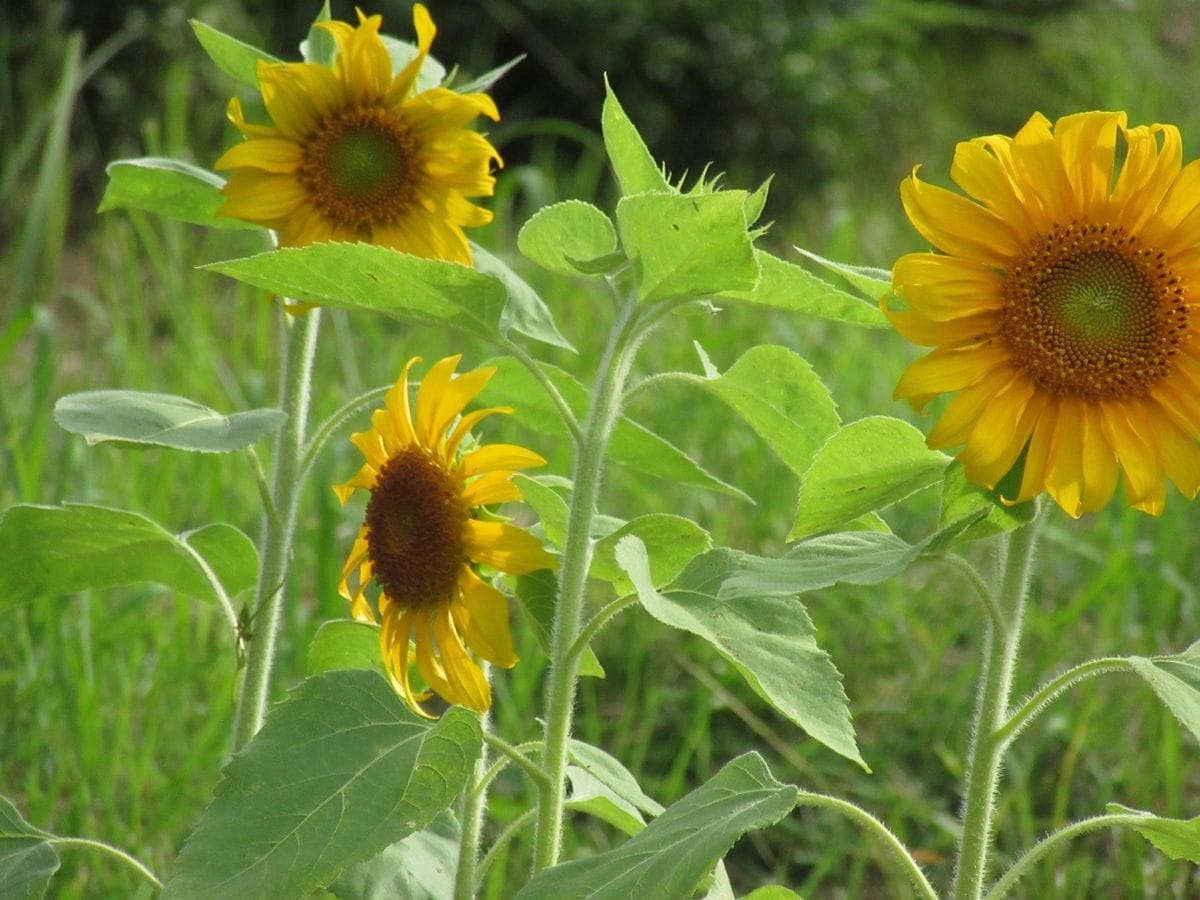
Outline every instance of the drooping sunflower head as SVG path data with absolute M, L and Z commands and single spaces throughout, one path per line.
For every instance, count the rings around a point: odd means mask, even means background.
M 443 699 L 483 712 L 491 706 L 488 681 L 467 650 L 505 669 L 518 662 L 512 646 L 506 598 L 479 571 L 481 565 L 514 575 L 555 566 L 555 560 L 535 537 L 515 526 L 479 515 L 483 506 L 522 499 L 511 478 L 520 469 L 542 465 L 546 460 L 528 449 L 506 444 L 484 445 L 462 452 L 471 428 L 491 414 L 513 412 L 509 407 L 492 407 L 461 414 L 494 374 L 495 368 L 482 368 L 454 377 L 460 355 L 433 364 L 417 391 L 415 410 L 409 404 L 408 372 L 420 359 L 411 359 L 386 397 L 385 407 L 374 412 L 370 430 L 351 436 L 365 460 L 357 475 L 333 489 L 343 503 L 359 488 L 369 493 L 365 517 L 343 569 L 338 591 L 351 603 L 351 615 L 364 621 L 381 622 L 381 648 L 387 671 L 398 691 L 416 712 L 426 715 L 419 702 L 429 696 L 413 691 L 408 668 L 411 642 L 421 676 Z M 380 590 L 374 605 L 365 594 L 372 579 Z
M 931 447 L 964 446 L 958 456 L 970 480 L 991 488 L 1020 463 L 1016 503 L 1046 492 L 1072 517 L 1104 507 L 1122 480 L 1129 504 L 1154 515 L 1163 511 L 1168 479 L 1191 499 L 1200 488 L 1200 345 L 1195 338 L 1200 321 L 1200 160 L 1183 167 L 1179 131 L 1168 125 L 1128 127 L 1123 112 L 1087 112 L 1051 121 L 1036 113 L 1015 136 L 986 136 L 958 144 L 950 176 L 969 197 L 922 182 L 915 173 L 901 184 L 901 198 L 911 222 L 938 252 L 904 255 L 893 268 L 893 287 L 909 310 L 886 310 L 898 330 L 912 341 L 936 348 L 905 371 L 894 392 L 919 409 L 938 394 L 956 392 L 927 438 Z
M 497 151 L 483 136 L 464 127 L 479 115 L 500 118 L 494 103 L 485 93 L 460 94 L 440 86 L 417 92 L 417 78 L 437 31 L 423 4 L 412 8 L 418 48 L 416 56 L 393 74 L 392 59 L 380 35 L 381 17 L 360 15 L 357 28 L 336 20 L 319 25 L 334 37 L 338 50 L 333 67 L 312 63 L 258 63 L 258 80 L 271 125 L 248 124 L 238 98 L 231 99 L 227 117 L 247 138 L 219 158 L 214 168 L 231 171 L 219 215 L 248 220 L 277 230 L 280 246 L 302 246 L 319 241 L 360 241 L 387 246 L 422 257 L 471 264 L 471 253 L 463 229 L 489 223 L 492 214 L 466 199 L 493 194 L 492 164 L 502 164 Z

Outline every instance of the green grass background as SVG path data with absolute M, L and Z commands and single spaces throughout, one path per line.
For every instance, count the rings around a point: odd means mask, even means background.
M 131 213 L 94 214 L 106 159 L 121 155 L 173 155 L 208 165 L 236 136 L 222 118 L 232 85 L 206 61 L 183 22 L 191 15 L 290 57 L 301 25 L 281 36 L 260 7 L 133 5 L 107 40 L 88 43 L 67 28 L 69 6 L 53 3 L 19 22 L 0 11 L 0 55 L 9 74 L 0 95 L 0 503 L 86 501 L 140 510 L 177 532 L 220 519 L 257 536 L 258 500 L 245 458 L 91 447 L 59 430 L 49 414 L 58 396 L 104 386 L 176 392 L 228 412 L 275 402 L 276 340 L 274 313 L 262 295 L 194 267 L 261 249 L 245 234 L 212 233 Z M 608 68 L 631 116 L 677 174 L 713 146 L 737 155 L 714 160 L 733 186 L 751 187 L 775 171 L 766 247 L 786 256 L 793 243 L 848 261 L 888 267 L 897 254 L 921 247 L 898 206 L 895 184 L 918 162 L 929 180 L 945 183 L 954 142 L 985 132 L 1015 130 L 1035 108 L 1054 116 L 1087 108 L 1126 108 L 1132 122 L 1171 121 L 1183 129 L 1186 155 L 1200 149 L 1196 12 L 1188 2 L 1150 2 L 801 4 L 818 24 L 808 57 L 781 68 L 768 39 L 748 47 L 734 39 L 756 27 L 719 3 L 673 6 L 727 36 L 727 56 L 706 60 L 713 110 L 696 118 L 698 86 L 679 103 L 638 87 L 662 75 L 649 58 L 629 60 L 620 43 L 573 59 L 601 93 L 593 63 Z M 842 669 L 869 775 L 814 743 L 761 703 L 707 647 L 630 610 L 604 632 L 595 647 L 609 677 L 582 684 L 577 733 L 627 762 L 655 798 L 670 804 L 738 752 L 759 748 L 779 778 L 855 800 L 889 823 L 921 857 L 936 885 L 948 882 L 981 619 L 961 586 L 937 570 L 919 567 L 888 586 L 826 590 L 805 599 L 823 645 Z M 7 612 L 0 642 L 0 789 L 37 825 L 59 834 L 102 838 L 142 855 L 162 876 L 210 793 L 227 752 L 235 676 L 234 647 L 217 610 L 149 587 L 47 599 Z M 1017 693 L 1091 655 L 1176 652 L 1197 638 L 1197 512 L 1175 493 L 1159 520 L 1114 505 L 1077 523 L 1055 513 L 1043 542 Z M 1063 822 L 1099 812 L 1111 800 L 1177 817 L 1200 814 L 1200 752 L 1138 680 L 1120 675 L 1077 687 L 1025 732 L 1006 761 L 996 842 L 1004 860 Z M 514 245 L 521 222 L 544 203 L 575 196 L 607 203 L 614 194 L 598 138 L 598 101 L 581 122 L 501 85 L 496 92 L 506 117 L 491 133 L 508 162 L 495 196 L 496 223 L 473 236 L 504 255 L 542 291 L 580 354 L 550 356 L 587 379 L 610 306 L 584 284 L 551 280 L 521 262 Z M 667 388 L 641 395 L 628 410 L 755 498 L 755 506 L 609 470 L 603 510 L 618 515 L 681 510 L 725 544 L 765 554 L 781 551 L 793 512 L 796 478 L 715 401 Z M 693 339 L 724 369 L 755 343 L 782 343 L 808 358 L 830 386 L 846 421 L 877 412 L 919 419 L 890 399 L 893 382 L 916 351 L 892 332 L 863 331 L 745 308 L 680 320 L 642 352 L 638 373 L 697 367 Z M 799 811 L 771 830 L 744 838 L 728 862 L 739 892 L 774 881 L 821 898 L 904 896 L 906 890 L 873 842 L 830 813 Z M 318 463 L 303 497 L 275 693 L 302 678 L 305 647 L 322 621 L 346 614 L 334 584 L 362 509 L 340 509 L 329 487 L 357 468 L 354 448 L 340 440 Z M 333 312 L 324 323 L 313 404 L 316 422 L 362 389 L 391 381 L 406 358 L 462 351 L 473 365 L 491 352 L 451 334 Z M 1194 866 L 1168 861 L 1131 834 L 1102 834 L 1079 841 L 1041 866 L 1018 892 L 1027 897 L 1187 897 L 1200 895 Z M 479 72 L 513 44 L 530 50 L 536 68 L 556 44 L 547 3 L 480 4 L 483 25 L 470 30 L 445 2 L 431 7 L 443 29 L 436 51 Z M 495 723 L 510 741 L 536 736 L 544 661 L 523 629 L 520 666 L 497 677 Z M 132 896 L 144 888 L 110 861 L 67 850 L 51 896 Z M 790 130 L 799 153 L 757 153 L 737 136 L 765 121 Z M 494 869 L 485 896 L 509 897 L 527 864 L 527 839 Z M 921 497 L 889 516 L 899 533 L 918 536 L 935 519 L 934 497 Z M 521 781 L 507 775 L 497 782 L 491 809 L 503 824 L 531 800 Z M 569 853 L 587 853 L 620 840 L 606 825 L 577 819 Z M 676 34 L 655 53 L 685 68 L 700 51 Z M 407 34 L 407 6 L 383 6 L 389 31 Z M 519 438 L 559 461 L 565 451 L 515 430 L 488 433 Z M 144 50 L 156 68 L 135 79 L 128 59 Z

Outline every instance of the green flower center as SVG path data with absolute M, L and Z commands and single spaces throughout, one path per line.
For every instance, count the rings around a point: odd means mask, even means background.
M 338 225 L 369 239 L 370 227 L 394 223 L 415 201 L 419 172 L 415 142 L 396 113 L 381 109 L 352 109 L 325 120 L 305 142 L 299 178 L 315 206 Z
M 1041 389 L 1059 396 L 1112 399 L 1141 396 L 1173 367 L 1173 358 L 1188 335 L 1189 315 L 1183 285 L 1169 268 L 1165 252 L 1145 247 L 1140 240 L 1111 225 L 1074 225 L 1054 227 L 1031 243 L 1024 257 L 1006 272 L 1003 289 L 1006 302 L 1001 332 L 1011 348 L 1017 365 L 1030 375 Z
M 378 474 L 366 512 L 367 544 L 375 578 L 387 596 L 405 609 L 427 608 L 447 600 L 452 594 L 465 558 L 462 532 L 468 514 L 463 506 L 460 486 L 427 451 L 412 443 L 390 458 Z

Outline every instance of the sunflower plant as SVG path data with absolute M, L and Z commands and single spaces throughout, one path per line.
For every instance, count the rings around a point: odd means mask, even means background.
M 1200 861 L 1200 826 L 1116 805 L 1046 836 L 998 873 L 992 841 L 1002 754 L 1051 702 L 1082 680 L 1116 671 L 1139 675 L 1187 729 L 1200 737 L 1200 644 L 1172 656 L 1085 659 L 1018 703 L 1010 697 L 1040 529 L 1054 508 L 1074 518 L 1115 501 L 1158 515 L 1171 481 L 1188 500 L 1200 490 L 1200 369 L 1192 295 L 1200 273 L 1200 161 L 1184 164 L 1179 133 L 1168 125 L 1130 126 L 1122 113 L 1088 112 L 1051 122 L 1037 114 L 1016 134 L 960 143 L 950 175 L 967 196 L 908 177 L 901 204 L 931 250 L 902 257 L 891 272 L 832 262 L 802 250 L 785 259 L 757 247 L 768 186 L 751 191 L 668 177 L 607 85 L 600 130 L 620 195 L 609 212 L 581 199 L 551 204 L 527 219 L 516 240 L 524 262 L 609 298 L 582 340 L 595 340 L 596 370 L 581 377 L 548 361 L 571 354 L 552 307 L 503 259 L 471 243 L 465 230 L 485 223 L 501 155 L 475 124 L 500 115 L 485 91 L 506 67 L 457 87 L 430 53 L 437 30 L 426 8 L 414 6 L 415 44 L 384 36 L 379 15 L 337 23 L 324 8 L 303 45 L 304 62 L 283 62 L 198 22 L 193 28 L 214 62 L 262 100 L 259 113 L 232 99 L 226 114 L 242 136 L 208 171 L 173 159 L 115 161 L 102 209 L 144 209 L 195 224 L 256 231 L 261 252 L 206 267 L 262 290 L 279 308 L 280 405 L 225 414 L 173 395 L 103 389 L 61 398 L 54 414 L 63 428 L 97 442 L 246 454 L 264 503 L 260 540 L 220 522 L 175 535 L 136 512 L 82 504 L 11 507 L 0 521 L 0 557 L 24 562 L 2 570 L 2 604 L 149 580 L 224 609 L 240 665 L 231 759 L 164 882 L 131 854 L 101 842 L 44 833 L 0 797 L 0 893 L 42 896 L 65 845 L 87 846 L 130 867 L 170 897 L 476 896 L 518 840 L 528 846 L 528 874 L 501 891 L 521 898 L 733 897 L 723 858 L 737 839 L 810 805 L 843 814 L 886 850 L 897 890 L 937 898 L 935 880 L 886 824 L 855 803 L 778 780 L 760 755 L 747 751 L 666 809 L 645 793 L 622 761 L 573 734 L 578 680 L 604 674 L 592 641 L 617 615 L 637 614 L 705 640 L 805 740 L 868 769 L 838 668 L 817 642 L 802 596 L 837 584 L 880 585 L 916 564 L 940 566 L 978 602 L 983 660 L 969 746 L 955 872 L 940 891 L 955 898 L 1005 897 L 1033 866 L 1076 836 L 1108 827 L 1132 829 L 1169 856 Z M 708 393 L 782 461 L 800 483 L 789 549 L 778 556 L 714 544 L 706 525 L 664 510 L 613 510 L 604 475 L 619 465 L 704 490 L 750 499 L 626 413 L 634 395 L 676 402 L 685 390 Z M 723 371 L 700 348 L 698 372 L 648 372 L 638 354 L 648 340 L 685 340 L 689 321 L 733 305 L 823 319 L 833 328 L 888 328 L 933 349 L 899 375 L 895 398 L 940 409 L 930 434 L 887 414 L 844 423 L 829 390 L 801 355 L 780 345 L 749 346 Z M 280 699 L 270 679 L 296 542 L 300 491 L 320 456 L 353 425 L 360 466 L 332 488 L 354 521 L 338 583 L 319 586 L 346 599 L 346 618 L 324 624 L 309 649 L 309 676 Z M 490 361 L 422 360 L 413 347 L 398 352 L 395 380 L 356 397 L 315 428 L 308 421 L 322 309 L 433 326 L 495 350 Z M 497 734 L 490 711 L 513 696 L 494 687 L 518 664 L 518 628 L 547 663 L 541 705 L 523 712 L 529 733 Z M 610 846 L 563 859 L 568 813 L 597 818 L 620 835 Z M 896 534 L 883 514 L 929 490 L 939 493 L 939 518 L 915 534 Z M 506 769 L 526 782 L 529 807 L 497 820 L 488 791 Z M 488 436 L 506 418 L 527 429 L 522 444 Z M 253 448 L 274 435 L 269 473 Z M 761 898 L 797 897 L 784 886 L 763 887 Z

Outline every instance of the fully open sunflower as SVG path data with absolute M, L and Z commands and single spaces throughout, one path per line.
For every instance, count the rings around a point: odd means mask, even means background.
M 1120 474 L 1130 505 L 1154 515 L 1163 511 L 1168 478 L 1190 499 L 1200 486 L 1200 350 L 1195 339 L 1197 288 L 1200 283 L 1200 160 L 1181 168 L 1181 140 L 1176 128 L 1165 125 L 1128 127 L 1123 112 L 1087 112 L 1051 121 L 1036 113 L 1015 136 L 985 136 L 958 145 L 950 175 L 973 200 L 920 181 L 915 172 L 900 185 L 904 208 L 916 228 L 940 253 L 915 253 L 900 258 L 893 271 L 894 288 L 910 309 L 887 312 L 898 330 L 914 342 L 936 347 L 904 372 L 895 392 L 919 409 L 938 394 L 957 391 L 927 438 L 931 448 L 965 445 L 957 457 L 971 480 L 991 488 L 1023 459 L 1017 502 L 1046 491 L 1072 517 L 1104 507 L 1112 497 Z
M 453 376 L 461 356 L 452 356 L 433 365 L 419 387 L 414 416 L 408 399 L 408 372 L 420 358 L 411 359 L 386 398 L 386 407 L 374 412 L 370 429 L 351 437 L 366 459 L 357 475 L 333 489 L 343 503 L 359 488 L 370 492 L 365 517 L 343 569 L 338 591 L 351 602 L 351 614 L 362 621 L 382 621 L 381 646 L 387 672 L 410 707 L 425 716 L 419 702 L 429 696 L 412 690 L 408 670 L 410 639 L 415 646 L 416 665 L 427 684 L 447 701 L 483 712 L 491 706 L 491 692 L 484 674 L 467 652 L 468 647 L 487 661 L 506 668 L 517 663 L 511 639 L 506 598 L 476 571 L 477 564 L 515 575 L 554 566 L 555 560 L 535 537 L 516 526 L 478 518 L 478 506 L 522 499 L 511 479 L 516 470 L 545 464 L 542 456 L 518 446 L 493 443 L 460 453 L 471 428 L 490 414 L 512 412 L 507 407 L 485 408 L 459 416 L 495 372 L 494 366 Z M 379 585 L 378 618 L 364 592 L 372 578 Z
M 238 98 L 231 99 L 227 116 L 248 139 L 225 152 L 214 168 L 233 171 L 223 189 L 226 199 L 218 215 L 245 219 L 277 230 L 280 246 L 301 246 L 325 240 L 361 241 L 383 245 L 423 257 L 471 264 L 471 254 L 463 229 L 491 222 L 491 213 L 465 199 L 493 194 L 492 162 L 501 163 L 498 153 L 484 137 L 463 127 L 478 115 L 500 118 L 494 102 L 483 93 L 459 94 L 442 86 L 416 93 L 416 79 L 432 43 L 436 29 L 425 7 L 416 3 L 413 10 L 419 53 L 393 76 L 391 59 L 379 33 L 381 17 L 360 15 L 357 29 L 336 20 L 319 24 L 336 40 L 338 51 L 333 68 L 313 63 L 258 63 L 258 79 L 271 126 L 248 124 Z

